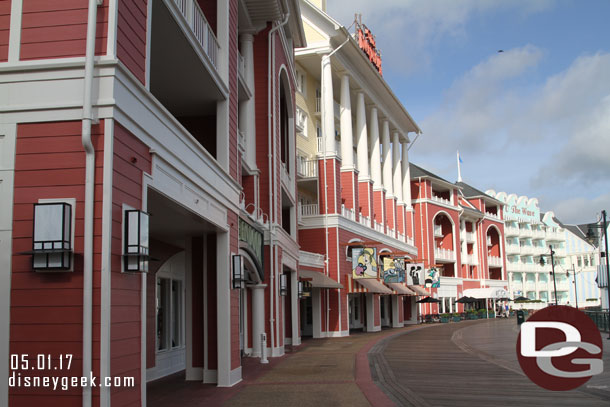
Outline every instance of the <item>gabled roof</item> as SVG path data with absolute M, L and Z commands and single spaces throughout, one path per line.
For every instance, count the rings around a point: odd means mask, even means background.
M 410 171 L 411 179 L 416 178 L 431 178 L 446 183 L 451 184 L 455 187 L 456 185 L 439 176 L 412 163 L 410 163 Z
M 586 225 L 564 225 L 563 227 L 571 232 L 578 237 L 584 240 L 586 240 Z
M 462 195 L 466 198 L 479 198 L 493 202 L 503 206 L 504 204 L 503 202 L 475 188 L 470 185 L 463 182 L 455 182 L 461 189 Z

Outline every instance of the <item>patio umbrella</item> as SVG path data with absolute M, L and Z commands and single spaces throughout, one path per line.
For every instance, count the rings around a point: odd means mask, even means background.
M 469 303 L 473 303 L 477 301 L 476 299 L 472 297 L 471 297 L 466 296 L 462 297 L 455 302 L 465 304 Z
M 441 301 L 435 298 L 429 297 L 427 297 L 420 300 L 416 301 L 416 303 L 440 303 Z

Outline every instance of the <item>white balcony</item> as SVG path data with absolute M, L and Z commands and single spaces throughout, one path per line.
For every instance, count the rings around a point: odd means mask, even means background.
M 183 16 L 206 55 L 214 67 L 218 68 L 217 61 L 219 50 L 219 45 L 214 33 L 207 20 L 197 1 L 193 0 L 173 0 L 178 9 Z
M 467 254 L 464 258 L 466 264 L 473 265 L 477 265 L 478 263 L 478 261 L 475 255 L 469 254 Z
M 455 261 L 456 257 L 455 252 L 452 250 L 441 248 L 435 248 L 435 260 L 450 261 Z
M 543 246 L 533 246 L 533 255 L 539 255 L 544 254 L 547 250 L 547 248 Z
M 512 272 L 519 271 L 520 271 L 520 263 L 516 262 L 507 262 L 507 269 Z
M 382 224 L 376 222 L 372 222 L 374 223 L 374 229 L 379 232 L 384 233 L 384 228 Z
M 564 241 L 565 239 L 565 234 L 562 228 L 547 228 L 545 238 L 547 242 L 552 241 Z
M 342 204 L 342 215 L 347 218 L 355 222 L 356 220 L 355 216 L 355 212 L 353 209 L 345 207 L 346 206 Z
M 506 246 L 506 250 L 507 254 L 520 254 L 520 246 L 516 244 L 507 244 Z
M 358 218 L 359 223 L 365 226 L 370 227 L 371 225 L 371 220 L 369 216 L 365 216 L 360 213 L 359 216 L 359 220 Z
M 502 267 L 503 264 L 502 259 L 501 257 L 492 256 L 488 256 L 488 265 L 491 267 Z
M 452 206 L 452 205 L 451 201 L 435 195 L 432 195 L 431 200 L 437 202 L 447 205 Z
M 466 237 L 466 241 L 469 243 L 474 243 L 475 241 L 475 233 L 471 232 L 465 232 Z
M 568 291 L 570 288 L 570 283 L 566 281 L 556 282 L 558 292 L 559 291 Z
M 545 282 L 538 282 L 538 290 L 541 291 L 547 291 L 548 289 L 548 284 Z
M 501 219 L 498 214 L 494 214 L 489 212 L 486 212 L 486 216 L 493 219 L 497 220 L 501 220 Z
M 534 229 L 532 233 L 532 237 L 535 239 L 544 239 L 545 237 L 545 231 L 536 229 Z
M 519 234 L 519 228 L 517 227 L 513 227 L 505 226 L 505 234 L 507 237 L 510 236 L 518 236 Z
M 301 205 L 300 208 L 301 215 L 302 217 L 311 216 L 315 216 L 319 215 L 319 213 L 318 204 L 307 204 L 305 205 Z
M 399 232 L 397 233 L 398 239 L 399 240 L 403 242 L 406 242 L 406 238 L 405 235 Z
M 388 227 L 386 229 L 386 235 L 387 235 L 393 238 L 396 238 L 396 234 L 395 230 Z
M 523 237 L 532 237 L 532 230 L 527 228 L 520 228 L 520 236 Z
M 311 160 L 297 159 L 297 167 L 296 165 L 297 172 L 297 176 L 301 178 L 317 178 L 318 174 L 318 164 L 317 160 Z
M 535 291 L 536 289 L 536 283 L 532 281 L 527 281 L 525 285 L 527 291 Z
M 534 253 L 534 247 L 530 245 L 521 245 L 520 248 L 520 253 L 523 255 L 533 255 Z

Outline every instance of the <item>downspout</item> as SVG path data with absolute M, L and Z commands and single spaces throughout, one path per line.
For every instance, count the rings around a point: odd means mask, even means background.
M 272 118 L 275 111 L 275 70 L 272 64 L 275 59 L 275 54 L 274 47 L 275 43 L 273 33 L 286 24 L 290 16 L 289 9 L 284 0 L 284 5 L 287 12 L 282 22 L 271 29 L 268 34 L 268 156 L 269 178 L 269 215 L 268 219 L 269 223 L 270 257 L 270 320 L 270 338 L 271 356 L 273 356 L 273 350 L 275 342 L 274 337 L 274 291 L 277 292 L 275 285 L 275 259 L 273 238 L 275 215 L 273 197 L 276 187 L 276 177 L 274 177 L 274 173 L 276 166 L 275 147 L 276 143 L 275 136 L 275 126 L 272 127 Z M 272 87 L 274 92 L 272 97 Z M 273 140 L 273 150 L 272 147 L 272 138 Z M 273 104 L 273 113 L 271 109 Z
M 84 88 L 82 122 L 82 144 L 86 154 L 85 203 L 84 228 L 84 241 L 83 290 L 83 353 L 82 376 L 87 377 L 92 373 L 92 303 L 93 287 L 92 283 L 93 265 L 93 243 L 95 168 L 95 150 L 91 140 L 92 110 L 92 94 L 95 48 L 97 13 L 97 7 L 101 4 L 101 0 L 89 0 L 86 46 L 84 81 Z M 92 403 L 92 390 L 90 386 L 83 386 L 82 395 L 82 407 L 90 407 Z

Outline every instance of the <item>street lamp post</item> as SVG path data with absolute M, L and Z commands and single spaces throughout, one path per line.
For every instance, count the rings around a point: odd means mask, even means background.
M 558 304 L 557 292 L 555 275 L 554 264 L 554 257 L 553 257 L 555 253 L 553 250 L 552 245 L 549 245 L 551 261 L 551 265 L 552 269 L 551 273 L 553 277 L 554 288 L 555 304 L 555 305 L 559 305 Z M 543 266 L 545 265 L 545 261 L 543 256 L 546 256 L 541 254 L 540 259 L 540 265 Z
M 608 296 L 608 321 L 610 326 L 610 263 L 608 250 L 607 221 L 606 217 L 607 215 L 605 210 L 602 210 L 601 214 L 602 216 L 603 224 L 601 225 L 597 224 L 600 222 L 593 224 L 589 224 L 587 233 L 586 238 L 591 244 L 599 243 L 598 236 L 595 229 L 603 228 L 604 234 L 605 251 L 606 267 L 606 285 L 607 283 L 606 289 Z M 610 333 L 608 338 L 610 340 Z

